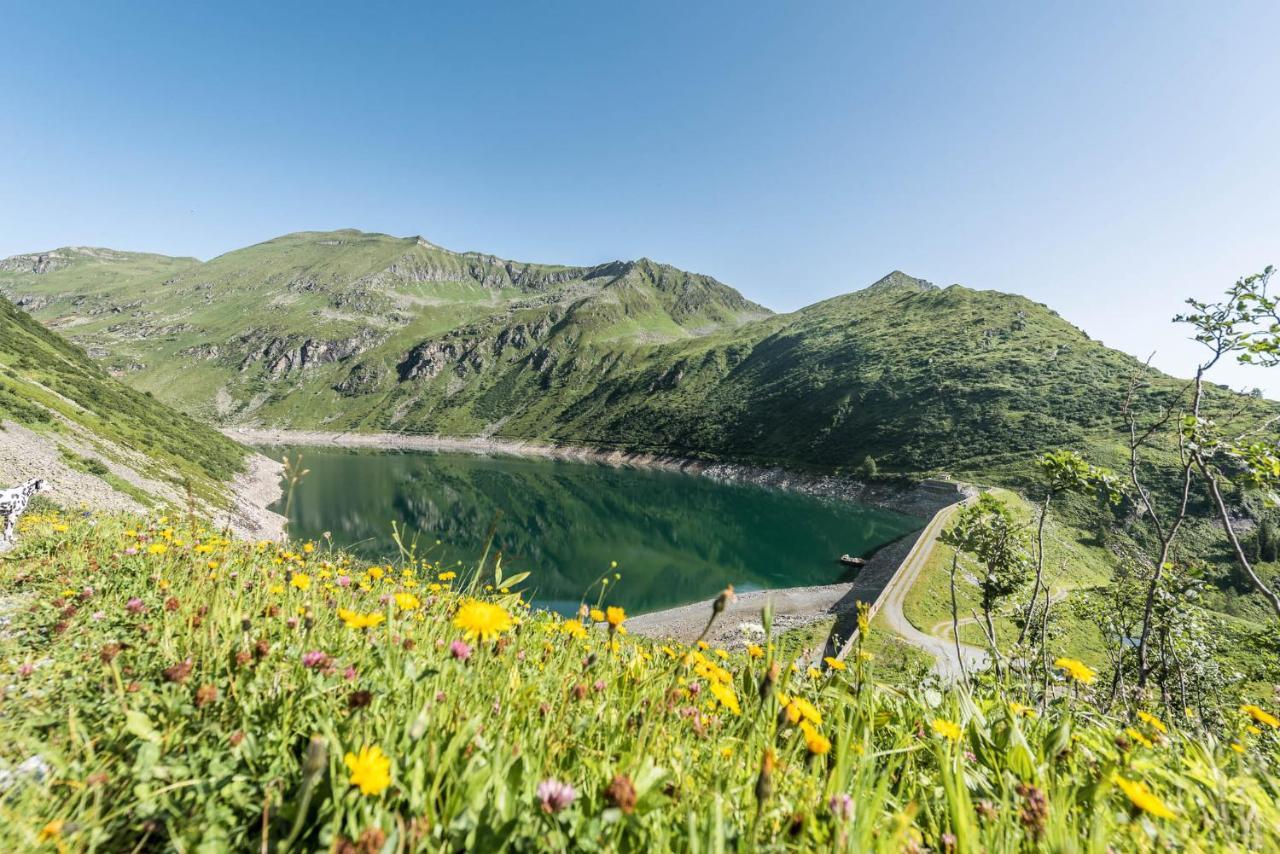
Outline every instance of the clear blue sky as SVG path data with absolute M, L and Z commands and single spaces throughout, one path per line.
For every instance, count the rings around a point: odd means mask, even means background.
M 1096 337 L 1185 375 L 1197 352 L 1168 321 L 1186 295 L 1213 295 L 1240 275 L 1280 260 L 1280 3 L 986 3 L 666 2 L 140 3 L 3 1 L 0 73 L 0 255 L 78 243 L 206 257 L 293 230 L 347 227 L 423 236 L 454 249 L 479 249 L 524 260 L 578 263 L 647 256 L 713 275 L 777 310 L 786 310 L 864 286 L 895 267 L 933 281 L 1019 292 L 1049 304 Z M 1241 368 L 1219 378 L 1280 394 L 1280 372 Z

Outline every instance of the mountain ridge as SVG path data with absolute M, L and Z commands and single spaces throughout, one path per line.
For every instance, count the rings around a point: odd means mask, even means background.
M 197 263 L 165 264 L 151 256 L 76 263 L 39 273 L 0 261 L 0 291 L 23 301 L 45 324 L 64 332 L 123 379 L 203 419 L 224 425 L 490 436 L 805 467 L 853 468 L 872 456 L 884 471 L 965 471 L 1061 444 L 1096 445 L 1113 459 L 1122 394 L 1140 362 L 1091 339 L 1047 307 L 1021 296 L 954 285 L 942 288 L 896 269 L 867 287 L 778 315 L 715 279 L 643 258 L 588 266 L 527 263 L 444 249 L 423 238 L 342 230 L 290 233 Z M 1154 373 L 1149 395 L 1169 394 L 1174 380 Z

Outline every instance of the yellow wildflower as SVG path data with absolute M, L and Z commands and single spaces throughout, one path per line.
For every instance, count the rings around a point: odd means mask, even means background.
M 1280 719 L 1278 719 L 1258 706 L 1253 704 L 1247 704 L 1240 707 L 1241 712 L 1247 714 L 1254 719 L 1257 723 L 1264 724 L 1272 728 L 1280 728 Z
M 765 654 L 763 649 L 758 644 L 749 644 L 746 649 L 748 656 L 754 659 L 762 658 Z
M 304 573 L 297 573 L 293 575 L 290 583 L 292 587 L 305 592 L 311 587 L 311 580 L 310 576 Z
M 842 661 L 836 658 L 828 656 L 824 658 L 824 661 L 829 668 L 833 670 L 842 671 L 846 671 L 846 664 Z
M 149 554 L 160 555 L 167 553 L 167 546 L 160 543 L 152 543 L 147 550 Z
M 962 728 L 956 723 L 946 719 L 936 718 L 931 723 L 931 728 L 939 735 L 954 742 L 959 741 L 963 734 Z
M 385 573 L 381 566 L 372 566 L 367 571 L 367 575 L 372 579 L 376 581 L 382 579 Z
M 810 702 L 801 696 L 792 697 L 788 708 L 794 706 L 798 712 L 803 718 L 816 725 L 822 724 L 822 717 L 818 709 Z
M 605 620 L 605 616 L 604 612 L 597 608 L 591 608 L 588 615 L 593 622 L 602 622 Z
M 444 582 L 451 581 L 457 577 L 457 573 L 453 571 L 439 572 L 438 579 L 439 581 Z
M 625 612 L 623 608 L 615 606 L 609 606 L 606 611 L 606 618 L 609 625 L 616 629 L 622 625 L 626 618 Z
M 513 621 L 509 613 L 501 606 L 470 598 L 461 604 L 454 619 L 454 625 L 463 631 L 467 637 L 487 642 L 512 628 Z
M 1162 734 L 1167 733 L 1167 727 L 1159 718 L 1145 711 L 1141 710 L 1137 712 L 1137 717 L 1142 721 L 1155 729 Z
M 1127 736 L 1134 741 L 1148 748 L 1152 748 L 1154 746 L 1152 741 L 1136 729 L 1130 727 L 1125 730 Z
M 1072 679 L 1085 684 L 1090 684 L 1096 680 L 1096 673 L 1081 661 L 1064 657 L 1055 660 L 1054 665 Z
M 810 666 L 807 671 L 808 676 L 813 679 L 817 679 L 822 676 L 821 672 L 814 667 Z
M 1238 742 L 1233 742 L 1231 745 L 1231 749 L 1238 753 L 1242 754 L 1246 752 L 1246 748 Z
M 831 748 L 831 741 L 819 733 L 815 727 L 806 720 L 800 723 L 800 728 L 805 738 L 806 746 L 810 753 L 817 755 L 823 755 L 829 752 Z
M 587 637 L 587 631 L 580 620 L 575 619 L 565 620 L 560 629 L 563 633 L 577 639 L 582 639 Z
M 738 700 L 735 693 L 732 688 L 725 684 L 717 681 L 710 681 L 708 684 L 711 692 L 718 702 L 724 707 L 728 709 L 735 715 L 740 715 L 741 711 Z
M 350 773 L 349 783 L 359 787 L 363 795 L 379 795 L 391 785 L 390 760 L 377 745 L 363 747 L 358 755 L 348 752 L 343 759 Z
M 1036 712 L 1032 707 L 1016 702 L 1009 702 L 1009 708 L 1013 716 L 1036 717 Z
M 385 614 L 378 612 L 364 614 L 341 608 L 336 612 L 348 628 L 357 629 L 373 628 L 387 620 Z
M 47 841 L 58 839 L 61 835 L 66 822 L 61 819 L 56 819 L 47 823 L 43 827 L 38 835 L 37 842 L 41 844 Z
M 401 592 L 394 594 L 394 599 L 398 607 L 402 610 L 411 611 L 421 607 L 421 601 L 414 594 Z
M 1129 780 L 1116 774 L 1112 778 L 1113 782 L 1124 792 L 1135 806 L 1152 815 L 1161 818 L 1172 819 L 1176 818 L 1176 814 L 1154 793 L 1141 781 Z

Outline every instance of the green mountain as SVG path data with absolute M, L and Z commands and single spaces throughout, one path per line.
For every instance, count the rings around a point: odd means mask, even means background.
M 80 349 L 41 325 L 6 299 L 0 297 L 0 479 L 5 486 L 37 475 L 51 480 L 55 499 L 69 507 L 84 502 L 95 506 L 132 507 L 166 501 L 181 504 L 187 500 L 188 486 L 195 499 L 216 510 L 229 505 L 228 483 L 245 470 L 249 451 L 215 430 L 114 379 Z M 143 264 L 154 263 L 162 269 L 167 262 L 140 256 Z
M 580 267 L 517 263 L 482 254 L 450 252 L 424 240 L 348 231 L 288 235 L 202 262 L 97 249 L 67 248 L 0 261 L 0 291 L 82 346 L 116 375 L 197 417 L 224 424 L 530 438 L 695 456 L 819 467 L 854 466 L 870 454 L 886 472 L 982 471 L 1056 445 L 1116 445 L 1118 409 L 1137 361 L 1094 341 L 1044 306 L 1018 296 L 957 286 L 939 288 L 896 271 L 866 289 L 777 316 L 713 279 L 645 260 Z M 1149 394 L 1164 394 L 1171 381 L 1157 379 Z

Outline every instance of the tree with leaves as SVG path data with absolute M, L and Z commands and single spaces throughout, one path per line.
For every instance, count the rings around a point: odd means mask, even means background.
M 1043 454 L 1035 463 L 1044 494 L 1039 508 L 1037 532 L 1036 565 L 1032 591 L 1025 609 L 1022 628 L 1017 643 L 1023 643 L 1032 624 L 1038 596 L 1043 585 L 1046 594 L 1044 608 L 1046 615 L 1049 607 L 1049 591 L 1043 580 L 1045 556 L 1044 539 L 1045 525 L 1054 497 L 1071 493 L 1098 497 L 1112 504 L 1120 503 L 1122 491 L 1118 478 L 1111 470 L 1088 463 L 1080 454 L 1070 450 L 1062 449 Z
M 953 628 L 957 629 L 954 576 L 957 569 L 959 553 L 966 553 L 976 560 L 982 571 L 979 581 L 982 614 L 997 676 L 1000 672 L 1000 657 L 994 625 L 994 614 L 1000 601 L 1018 590 L 1026 581 L 1030 565 L 1025 531 L 1006 504 L 991 493 L 984 493 L 975 501 L 962 507 L 953 523 L 940 537 L 941 542 L 952 547 L 958 553 L 952 568 L 952 596 Z

